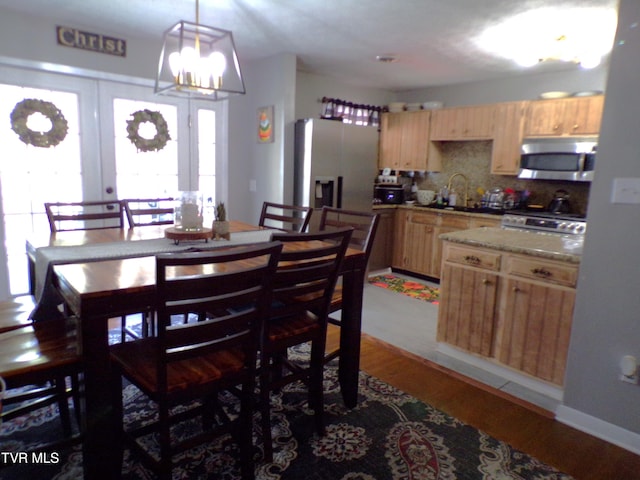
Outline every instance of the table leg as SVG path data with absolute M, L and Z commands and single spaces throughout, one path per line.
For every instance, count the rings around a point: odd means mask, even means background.
M 84 394 L 83 398 L 84 424 L 83 459 L 84 479 L 105 478 L 120 478 L 121 472 L 120 446 L 115 444 L 115 427 L 120 420 L 114 418 L 111 403 L 110 367 L 108 339 L 108 318 L 91 318 L 81 320 L 81 343 L 84 361 Z
M 363 302 L 364 274 L 359 268 L 343 273 L 343 300 L 341 316 L 339 368 L 339 381 L 344 402 L 349 409 L 357 406 L 360 351 L 362 306 Z

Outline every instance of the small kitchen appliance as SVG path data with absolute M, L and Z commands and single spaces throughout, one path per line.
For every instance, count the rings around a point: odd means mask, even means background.
M 535 180 L 536 179 L 574 181 L 591 182 L 593 178 L 596 157 L 597 143 L 595 138 L 575 138 L 563 139 L 542 139 L 530 140 L 523 144 L 518 178 Z
M 569 194 L 566 190 L 560 189 L 554 193 L 554 197 L 551 201 L 547 209 L 550 213 L 555 214 L 566 214 L 570 213 L 571 209 L 569 198 Z
M 586 232 L 587 224 L 585 217 L 578 214 L 556 214 L 549 212 L 534 212 L 522 210 L 510 211 L 503 216 L 501 223 L 502 228 L 509 229 L 527 230 L 534 232 L 574 236 L 577 238 L 582 238 Z
M 385 183 L 374 185 L 374 198 L 377 202 L 375 203 L 388 204 L 402 204 L 404 201 L 404 186 L 401 184 L 396 184 Z

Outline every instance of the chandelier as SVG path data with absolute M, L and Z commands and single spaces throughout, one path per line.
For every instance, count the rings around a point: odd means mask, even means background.
M 234 94 L 245 94 L 245 88 L 233 39 L 232 32 L 217 28 L 199 24 L 199 4 L 196 0 L 196 23 L 181 20 L 165 32 L 163 47 L 160 55 L 155 85 L 155 93 L 184 97 L 194 97 L 212 100 L 224 99 Z

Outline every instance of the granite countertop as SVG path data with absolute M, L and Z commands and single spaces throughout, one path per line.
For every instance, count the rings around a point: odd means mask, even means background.
M 462 210 L 455 210 L 451 208 L 439 208 L 414 204 L 408 204 L 399 204 L 395 205 L 391 204 L 379 204 L 373 205 L 373 210 L 392 209 L 398 209 L 418 211 L 422 212 L 441 213 L 449 215 L 454 215 L 470 217 L 491 218 L 497 219 L 501 218 L 501 214 L 484 213 L 471 210 L 466 211 Z
M 506 252 L 523 254 L 572 263 L 580 263 L 583 244 L 583 237 L 578 238 L 554 234 L 486 227 L 477 228 L 441 234 L 439 238 L 446 241 L 497 250 Z

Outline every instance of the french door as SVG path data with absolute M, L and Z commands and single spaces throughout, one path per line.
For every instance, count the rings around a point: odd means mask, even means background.
M 186 100 L 155 96 L 149 87 L 0 67 L 0 140 L 4 151 L 0 164 L 0 192 L 2 221 L 0 263 L 0 298 L 27 292 L 28 286 L 24 241 L 34 234 L 48 232 L 48 225 L 44 211 L 44 201 L 70 201 L 172 196 L 181 190 L 202 190 L 212 211 L 213 202 L 226 198 L 226 146 L 223 127 L 226 116 L 226 103 Z M 9 116 L 18 103 L 26 99 L 36 99 L 53 103 L 60 111 L 69 126 L 63 141 L 46 149 L 24 143 L 12 128 Z M 139 151 L 131 140 L 126 127 L 136 111 L 160 112 L 168 127 L 169 138 L 161 148 Z M 52 123 L 37 113 L 29 116 L 27 126 L 34 131 L 48 131 Z M 150 122 L 140 122 L 137 132 L 142 138 L 153 138 L 157 131 Z

